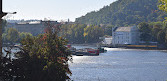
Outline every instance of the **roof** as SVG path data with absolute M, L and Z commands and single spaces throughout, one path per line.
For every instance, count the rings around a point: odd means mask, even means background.
M 131 31 L 131 27 L 116 27 L 118 28 L 114 31 L 121 32 L 130 32 Z

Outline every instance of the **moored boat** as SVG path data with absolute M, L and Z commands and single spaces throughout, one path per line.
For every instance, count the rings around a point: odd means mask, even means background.
M 76 51 L 75 55 L 79 56 L 83 55 L 84 56 L 98 56 L 99 54 L 99 50 L 97 49 L 87 48 L 83 48 L 85 49 L 80 49 L 76 50 Z
M 98 49 L 91 48 L 87 48 L 77 49 L 73 47 L 69 44 L 68 43 L 67 48 L 69 48 L 70 52 L 71 50 L 72 55 L 81 56 L 97 56 L 101 53 L 103 53 L 107 51 L 103 49 L 105 48 L 96 48 Z

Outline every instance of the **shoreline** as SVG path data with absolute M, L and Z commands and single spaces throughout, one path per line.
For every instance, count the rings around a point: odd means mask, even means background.
M 147 50 L 156 50 L 163 51 L 167 51 L 167 49 L 163 48 L 165 49 L 152 48 L 147 48 L 149 47 L 144 48 L 143 46 L 143 48 L 131 47 L 132 48 L 124 47 L 107 47 L 106 45 L 106 48 L 116 48 L 129 49 L 134 49 Z M 97 43 L 92 43 L 88 44 L 70 44 L 73 46 L 90 46 L 97 47 Z M 103 49 L 105 46 L 103 47 L 102 45 Z
M 142 48 L 127 48 L 115 47 L 105 47 L 108 48 L 117 48 L 124 49 L 128 49 L 141 50 L 149 50 L 162 51 L 167 51 L 167 49 L 152 49 L 144 48 L 146 49 Z
M 95 43 L 91 43 L 89 44 L 70 44 L 73 46 L 93 46 L 97 47 L 97 44 Z

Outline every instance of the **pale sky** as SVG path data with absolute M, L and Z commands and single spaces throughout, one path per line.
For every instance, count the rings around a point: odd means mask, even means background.
M 74 19 L 80 17 L 91 11 L 98 10 L 104 6 L 108 5 L 117 0 L 3 0 L 3 11 L 6 12 L 17 12 L 17 14 L 13 15 L 9 15 L 8 14 L 7 19 L 26 19 L 24 20 L 31 19 L 41 19 L 43 20 L 44 18 L 56 20 L 67 20 L 68 18 L 72 21 L 76 20 Z

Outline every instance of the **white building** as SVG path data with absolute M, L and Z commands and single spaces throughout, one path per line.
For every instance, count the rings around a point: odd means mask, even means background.
M 100 37 L 101 40 L 102 38 L 102 42 L 100 42 L 104 45 L 108 45 L 112 44 L 112 36 L 109 36 L 105 37 Z
M 134 45 L 139 44 L 140 39 L 139 35 L 140 37 L 140 33 L 139 30 L 136 26 L 132 26 L 130 27 L 116 27 L 112 28 L 112 38 L 113 36 L 112 43 L 114 45 L 120 45 L 129 44 Z

